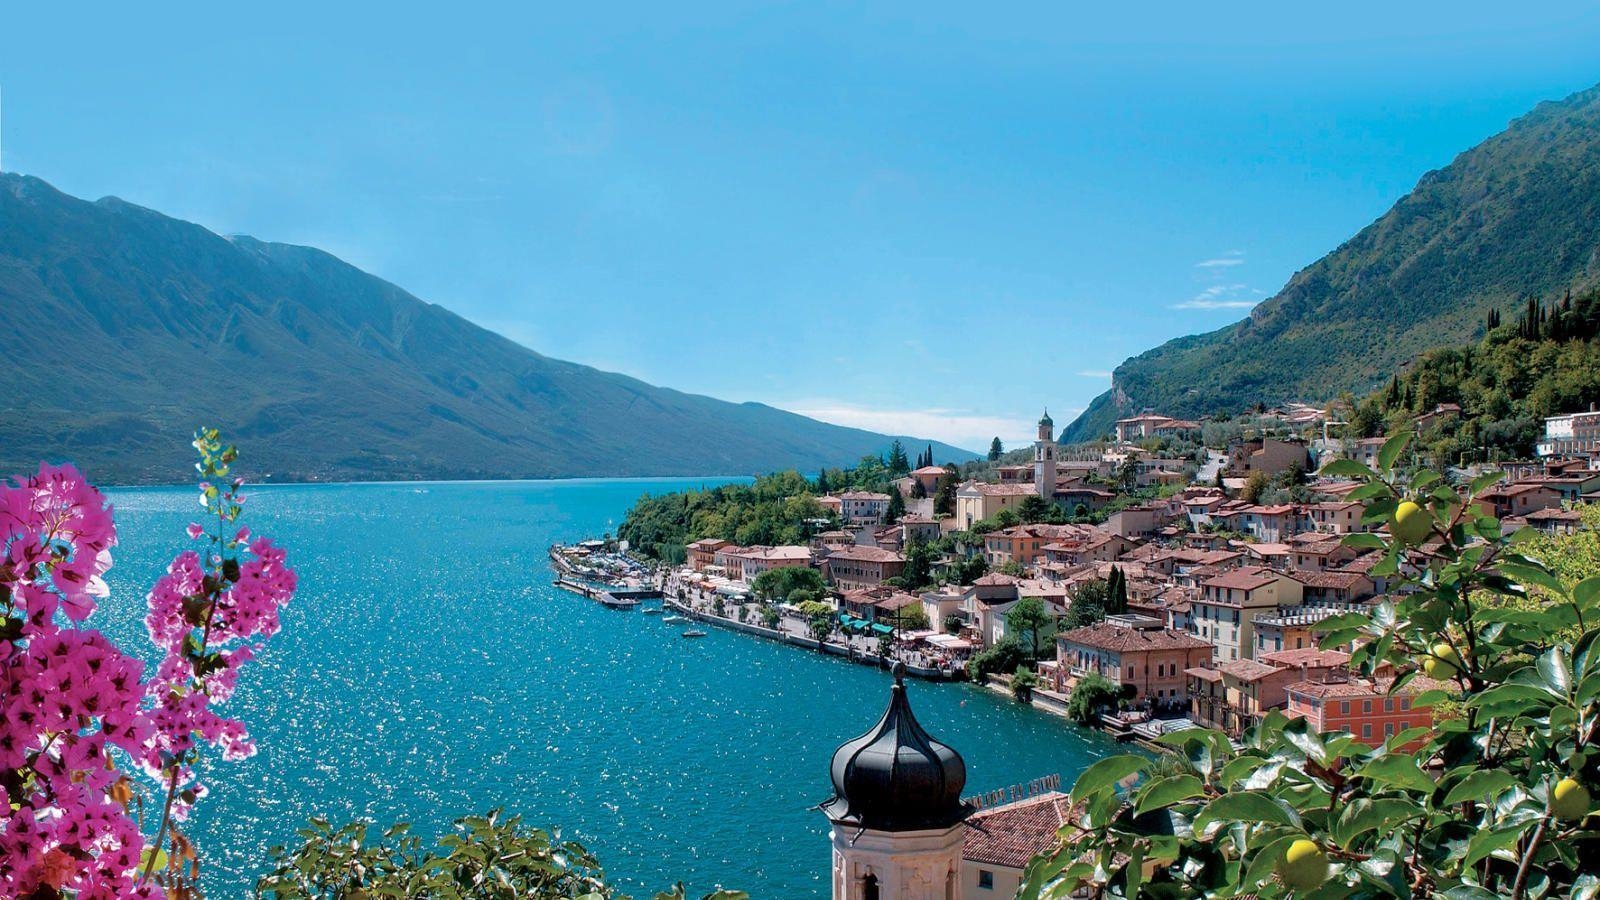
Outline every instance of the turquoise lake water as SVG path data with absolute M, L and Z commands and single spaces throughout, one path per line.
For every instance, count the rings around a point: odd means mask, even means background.
M 693 642 L 655 616 L 610 610 L 552 587 L 546 547 L 613 528 L 636 497 L 717 481 L 695 479 L 262 487 L 249 494 L 246 524 L 284 544 L 302 585 L 279 634 L 245 677 L 228 710 L 247 721 L 261 752 L 248 762 L 219 766 L 188 830 L 203 850 L 205 884 L 212 898 L 247 897 L 273 843 L 287 843 L 308 816 L 436 823 L 499 806 L 583 841 L 636 897 L 682 879 L 694 894 L 723 884 L 765 899 L 825 896 L 829 855 L 826 821 L 811 807 L 830 796 L 827 766 L 834 747 L 873 724 L 889 698 L 887 673 L 721 630 Z M 924 725 L 967 758 L 970 794 L 1058 772 L 1065 783 L 1115 744 L 971 685 L 911 683 L 911 702 Z M 92 620 L 132 646 L 148 647 L 142 626 L 143 594 L 185 539 L 181 530 L 198 512 L 192 488 L 112 490 L 121 541 L 109 579 L 113 600 Z

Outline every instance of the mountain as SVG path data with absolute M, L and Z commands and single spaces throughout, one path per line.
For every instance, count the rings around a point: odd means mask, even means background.
M 1294 275 L 1278 294 L 1255 307 L 1245 320 L 1209 333 L 1177 339 L 1124 362 L 1114 372 L 1112 389 L 1099 397 L 1064 432 L 1063 440 L 1084 440 L 1109 432 L 1115 419 L 1149 408 L 1166 415 L 1196 417 L 1262 403 L 1328 400 L 1347 390 L 1362 394 L 1427 349 L 1474 339 L 1490 307 L 1509 313 L 1531 295 L 1547 298 L 1600 281 L 1600 86 L 1559 101 L 1543 103 L 1498 134 L 1464 152 L 1443 169 L 1429 173 L 1387 213 L 1326 256 Z
M 125 483 L 184 480 L 192 475 L 190 440 L 195 426 L 214 423 L 242 448 L 250 472 L 269 473 L 276 480 L 324 480 L 737 474 L 843 465 L 888 448 L 891 437 L 820 422 L 757 403 L 736 404 L 679 392 L 536 353 L 316 249 L 220 235 L 114 198 L 89 202 L 63 194 L 37 178 L 3 174 L 0 178 L 0 351 L 0 472 L 24 472 L 42 459 L 75 461 L 96 481 Z M 934 444 L 940 461 L 974 458 L 959 448 Z M 905 437 L 911 448 L 928 442 Z

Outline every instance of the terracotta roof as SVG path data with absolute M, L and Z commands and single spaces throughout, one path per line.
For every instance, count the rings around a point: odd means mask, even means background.
M 828 559 L 838 559 L 861 562 L 904 562 L 904 557 L 900 554 L 874 547 L 852 545 L 834 550 L 829 554 Z
M 1253 507 L 1248 511 L 1254 514 L 1263 516 L 1268 515 L 1286 515 L 1294 512 L 1294 505 L 1282 504 L 1281 505 L 1265 506 L 1257 506 Z
M 879 609 L 886 610 L 897 610 L 922 603 L 921 598 L 904 593 L 896 592 L 885 598 L 873 600 L 872 605 Z
M 1263 557 L 1288 555 L 1293 549 L 1286 544 L 1282 543 L 1261 542 L 1263 543 L 1246 544 L 1246 552 Z
M 983 586 L 1008 586 L 1018 584 L 1021 579 L 1003 573 L 995 572 L 990 572 L 974 580 L 973 584 Z
M 937 475 L 941 476 L 947 473 L 948 470 L 938 466 L 926 466 L 913 470 L 910 474 L 914 476 L 921 475 Z
M 1578 510 L 1556 509 L 1551 508 L 1529 512 L 1524 518 L 1528 520 L 1542 520 L 1546 519 L 1564 521 L 1582 522 L 1582 515 Z
M 1211 644 L 1193 635 L 1162 629 L 1145 630 L 1099 622 L 1094 624 L 1073 629 L 1058 635 L 1056 640 L 1096 649 L 1122 652 L 1211 648 Z
M 1040 796 L 977 812 L 967 818 L 962 858 L 975 862 L 1017 869 L 1023 868 L 1034 857 L 1052 850 L 1058 843 L 1057 831 L 1068 821 L 1070 813 L 1070 799 L 1065 793 L 1053 792 Z
M 974 482 L 964 486 L 964 489 L 975 491 L 980 494 L 988 496 L 1020 496 L 1034 494 L 1036 489 L 1030 484 L 994 484 L 978 482 Z
M 1261 680 L 1283 670 L 1276 667 L 1250 659 L 1239 659 L 1222 664 L 1218 669 L 1223 673 L 1247 683 Z
M 748 547 L 735 550 L 731 548 L 724 550 L 728 555 L 744 558 L 774 560 L 794 560 L 811 558 L 811 551 L 809 547 L 797 546 L 781 546 L 779 547 Z
M 1355 571 L 1302 571 L 1298 570 L 1287 574 L 1293 579 L 1308 587 L 1342 589 L 1350 589 L 1356 587 L 1366 577 L 1363 573 Z
M 1267 664 L 1286 668 L 1297 668 L 1301 666 L 1316 668 L 1333 668 L 1347 664 L 1350 658 L 1349 654 L 1339 651 L 1310 647 L 1278 651 L 1260 654 L 1258 658 Z
M 838 495 L 839 499 L 844 500 L 877 501 L 886 502 L 890 500 L 889 494 L 863 491 L 850 491 Z
M 1300 695 L 1320 699 L 1380 698 L 1388 695 L 1389 687 L 1392 681 L 1376 682 L 1363 679 L 1350 679 L 1340 681 L 1322 682 L 1306 681 L 1288 685 L 1286 691 Z M 1395 694 L 1405 696 L 1414 695 L 1430 689 L 1450 688 L 1450 684 L 1419 676 L 1406 683 Z
M 1375 550 L 1359 556 L 1334 571 L 1368 574 L 1374 566 L 1384 558 L 1384 553 Z
M 1217 669 L 1204 666 L 1199 667 L 1194 667 L 1185 669 L 1184 674 L 1192 677 L 1196 677 L 1208 682 L 1215 683 L 1220 682 L 1222 678 L 1222 673 Z
M 1204 586 L 1230 589 L 1253 590 L 1273 583 L 1280 577 L 1277 573 L 1258 567 L 1245 567 L 1230 571 L 1204 581 Z

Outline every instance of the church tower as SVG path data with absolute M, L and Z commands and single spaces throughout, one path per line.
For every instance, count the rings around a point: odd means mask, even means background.
M 1048 502 L 1053 500 L 1057 482 L 1056 475 L 1057 445 L 1054 438 L 1053 423 L 1046 409 L 1042 417 L 1039 421 L 1035 451 L 1034 474 L 1035 489 L 1039 496 Z
M 906 696 L 903 663 L 896 663 L 889 705 L 877 725 L 837 748 L 830 769 L 835 796 L 820 807 L 832 824 L 832 900 L 955 900 L 960 894 L 962 852 L 969 809 L 960 800 L 966 777 L 964 761 L 956 751 L 931 737 L 915 719 Z

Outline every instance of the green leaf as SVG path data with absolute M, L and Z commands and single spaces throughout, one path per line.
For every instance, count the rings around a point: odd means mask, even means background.
M 1271 878 L 1290 845 L 1303 836 L 1292 832 L 1268 843 L 1258 851 L 1248 866 L 1240 886 L 1248 891 Z
M 1139 791 L 1135 805 L 1135 813 L 1142 814 L 1152 809 L 1169 806 L 1181 801 L 1201 796 L 1205 794 L 1204 783 L 1193 775 L 1181 774 L 1152 781 Z
M 1510 703 L 1533 701 L 1546 706 L 1554 699 L 1550 688 L 1540 684 L 1504 683 L 1490 688 L 1473 696 L 1466 702 L 1470 708 L 1479 708 L 1493 705 L 1498 706 Z
M 1300 823 L 1298 815 L 1266 793 L 1255 791 L 1242 791 L 1223 795 L 1210 803 L 1195 819 L 1194 828 L 1196 832 L 1203 830 L 1206 824 L 1215 821 L 1238 821 L 1252 824 L 1261 823 L 1273 823 L 1298 827 Z
M 1390 470 L 1414 437 L 1411 431 L 1401 431 L 1392 436 L 1383 444 L 1378 453 L 1376 461 L 1380 470 Z
M 1576 584 L 1571 591 L 1572 600 L 1581 608 L 1586 608 L 1600 601 L 1600 575 L 1595 575 L 1584 579 Z
M 1376 474 L 1372 469 L 1357 461 L 1349 459 L 1336 459 L 1323 466 L 1320 470 L 1320 474 L 1332 477 L 1370 478 L 1375 478 Z
M 1334 838 L 1343 847 L 1350 848 L 1353 839 L 1369 831 L 1377 831 L 1381 834 L 1393 831 L 1399 824 L 1426 814 L 1424 809 L 1415 801 L 1401 798 L 1382 798 L 1375 800 L 1360 798 L 1348 803 L 1334 828 Z
M 1562 647 L 1558 645 L 1552 648 L 1538 658 L 1537 666 L 1541 676 L 1549 687 L 1564 698 L 1570 695 L 1572 690 L 1571 665 Z
M 1372 481 L 1358 487 L 1346 495 L 1346 499 L 1350 502 L 1363 502 L 1377 497 L 1392 496 L 1393 490 L 1385 481 Z
M 1494 797 L 1518 782 L 1514 777 L 1502 770 L 1479 769 L 1471 772 L 1451 789 L 1446 796 L 1442 805 L 1448 807 L 1466 801 L 1480 801 Z
M 1487 488 L 1501 481 L 1505 476 L 1504 471 L 1496 470 L 1475 477 L 1469 484 L 1469 495 L 1474 497 Z
M 1357 549 L 1372 549 L 1381 550 L 1386 549 L 1387 545 L 1381 535 L 1371 532 L 1352 532 L 1344 536 L 1341 540 L 1342 545 Z
M 1436 787 L 1435 782 L 1419 768 L 1417 762 L 1413 757 L 1405 755 L 1390 755 L 1376 758 L 1361 768 L 1358 774 L 1381 784 L 1385 784 L 1416 792 L 1431 793 Z
M 1526 586 L 1530 584 L 1544 588 L 1564 598 L 1567 594 L 1565 586 L 1552 574 L 1540 567 L 1502 561 L 1497 568 L 1501 574 Z
M 1120 755 L 1101 760 L 1092 765 L 1079 776 L 1070 793 L 1076 799 L 1082 799 L 1111 787 L 1130 776 L 1148 771 L 1152 761 L 1143 757 L 1131 755 Z
M 1467 853 L 1462 862 L 1463 868 L 1469 868 L 1496 851 L 1515 844 L 1520 838 L 1523 832 L 1533 825 L 1536 820 L 1530 819 L 1515 825 L 1500 829 L 1480 830 L 1469 839 Z
M 1442 892 L 1439 896 L 1448 900 L 1501 900 L 1501 896 L 1485 889 L 1481 886 L 1470 884 L 1460 884 L 1452 887 Z

